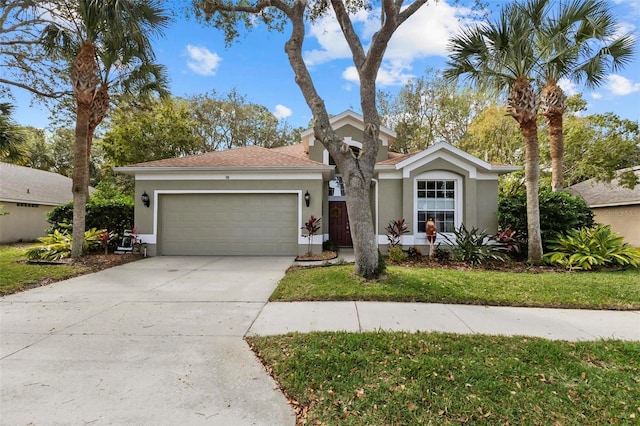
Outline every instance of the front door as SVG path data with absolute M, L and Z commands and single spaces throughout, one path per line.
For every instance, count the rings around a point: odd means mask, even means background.
M 330 218 L 329 227 L 329 239 L 341 247 L 352 247 L 353 245 L 349 228 L 349 223 L 346 205 L 346 201 L 329 201 L 329 214 Z

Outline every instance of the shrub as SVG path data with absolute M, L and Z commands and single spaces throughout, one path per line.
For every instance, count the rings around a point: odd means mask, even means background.
M 92 200 L 87 203 L 85 224 L 87 230 L 93 228 L 102 229 L 106 229 L 119 235 L 123 235 L 125 229 L 131 229 L 134 222 L 134 207 L 133 202 L 129 203 L 124 203 L 120 200 L 116 199 L 112 200 Z M 48 215 L 48 221 L 51 225 L 49 233 L 55 230 L 62 231 L 66 229 L 71 229 L 73 221 L 73 202 L 67 204 L 55 207 Z
M 441 247 L 441 246 L 440 242 L 435 248 L 434 257 L 437 261 L 442 263 L 445 262 L 449 261 L 451 257 L 451 250 Z
M 408 254 L 403 251 L 401 247 L 395 246 L 393 246 L 389 248 L 389 252 L 388 256 L 389 260 L 390 260 L 397 263 L 402 262 L 406 260 L 408 256 Z
M 409 233 L 407 226 L 404 219 L 399 219 L 397 220 L 391 220 L 386 228 L 387 233 L 387 237 L 389 242 L 390 247 L 395 247 L 400 245 L 402 235 Z
M 548 250 L 547 244 L 559 233 L 565 233 L 572 229 L 578 229 L 584 227 L 590 227 L 594 226 L 593 214 L 582 198 L 574 196 L 565 192 L 553 192 L 549 190 L 541 190 L 539 196 L 541 233 L 544 249 Z M 509 228 L 526 241 L 528 235 L 526 209 L 526 192 L 522 191 L 512 195 L 501 196 L 499 202 L 498 219 L 500 230 Z
M 512 258 L 517 259 L 524 259 L 522 247 L 525 247 L 526 241 L 520 238 L 517 231 L 512 231 L 510 227 L 495 235 L 492 239 L 495 241 L 496 249 L 503 252 Z
M 420 249 L 416 247 L 410 247 L 407 252 L 409 258 L 413 260 L 416 260 L 422 257 L 422 253 Z
M 544 259 L 550 263 L 564 266 L 570 269 L 576 269 L 589 270 L 595 267 L 626 266 L 640 267 L 640 249 L 631 246 L 623 241 L 623 237 L 612 231 L 609 225 L 599 225 L 594 228 L 584 227 L 580 229 L 571 230 L 565 235 L 559 234 L 557 238 L 549 242 L 550 252 L 544 255 Z
M 489 235 L 484 231 L 480 231 L 475 227 L 468 231 L 463 223 L 459 228 L 454 230 L 455 240 L 451 240 L 445 233 L 445 238 L 452 246 L 452 255 L 453 259 L 474 265 L 478 265 L 493 260 L 504 261 L 504 257 L 499 252 L 499 247 L 490 243 Z
M 68 230 L 63 231 L 55 230 L 46 236 L 38 238 L 39 244 L 30 247 L 25 254 L 27 258 L 33 260 L 37 259 L 44 260 L 57 260 L 68 257 L 71 255 L 72 238 Z M 102 246 L 102 235 L 106 232 L 103 228 L 101 231 L 94 228 L 85 232 L 83 250 L 86 252 L 99 250 Z
M 381 253 L 379 249 L 378 252 L 378 266 L 376 270 L 376 276 L 380 277 L 386 273 L 387 267 L 386 262 L 384 257 Z
M 335 241 L 331 240 L 327 240 L 323 242 L 323 250 L 328 251 L 338 252 L 339 251 L 339 247 L 337 243 Z

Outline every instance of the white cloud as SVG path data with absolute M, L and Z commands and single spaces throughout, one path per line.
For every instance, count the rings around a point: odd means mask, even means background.
M 452 6 L 444 1 L 431 2 L 419 9 L 412 17 L 402 24 L 392 38 L 387 48 L 382 66 L 376 82 L 382 86 L 400 85 L 414 76 L 406 72 L 411 69 L 414 60 L 431 56 L 446 57 L 448 40 L 464 25 L 471 23 L 466 17 L 474 15 L 469 9 Z M 319 44 L 319 48 L 304 52 L 306 64 L 310 67 L 335 60 L 350 59 L 351 53 L 335 17 L 332 15 L 312 25 L 308 34 Z M 380 22 L 380 9 L 376 8 L 368 12 L 362 11 L 350 17 L 360 36 L 366 51 L 370 39 L 379 28 Z M 353 66 L 344 70 L 342 76 L 348 81 L 358 83 L 358 77 Z
M 636 83 L 622 76 L 616 74 L 612 74 L 608 77 L 608 81 L 605 87 L 614 95 L 622 96 L 630 94 L 636 92 L 640 91 L 640 83 Z
M 276 118 L 281 119 L 287 118 L 291 116 L 292 114 L 292 110 L 284 105 L 279 104 L 275 106 L 275 111 L 274 109 L 273 114 Z
M 573 82 L 565 78 L 561 78 L 558 82 L 558 86 L 563 90 L 566 96 L 571 96 L 575 95 L 580 92 L 579 91 L 577 85 Z
M 595 92 L 593 93 L 591 93 L 591 97 L 596 100 L 602 99 L 603 97 L 603 95 L 599 93 Z
M 215 75 L 217 68 L 222 60 L 216 53 L 209 51 L 207 48 L 190 45 L 186 45 L 187 53 L 190 59 L 187 63 L 187 65 L 191 70 L 197 74 L 207 76 Z
M 404 64 L 400 61 L 392 61 L 388 63 L 383 63 L 378 73 L 376 80 L 376 84 L 380 87 L 406 84 L 409 80 L 415 77 L 415 75 L 404 72 L 409 69 L 408 65 Z M 342 74 L 342 78 L 351 83 L 359 84 L 359 76 L 355 66 L 350 66 L 345 69 Z

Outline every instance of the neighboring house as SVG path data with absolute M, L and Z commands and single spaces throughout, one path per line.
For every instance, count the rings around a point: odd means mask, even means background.
M 301 228 L 311 215 L 322 218 L 322 232 L 313 241 L 313 252 L 321 251 L 323 241 L 331 240 L 341 246 L 352 246 L 342 181 L 327 151 L 314 137 L 313 129 L 302 132 L 300 144 L 270 149 L 252 146 L 193 156 L 161 160 L 115 168 L 120 172 L 135 175 L 135 223 L 141 240 L 146 243 L 149 255 L 295 255 L 307 252 L 307 238 Z M 401 239 L 404 246 L 426 247 L 425 223 L 429 217 L 434 217 L 439 231 L 449 233 L 462 224 L 495 232 L 497 227 L 498 189 L 498 175 L 515 171 L 517 167 L 492 165 L 445 143 L 440 143 L 416 154 L 402 155 L 388 151 L 397 136 L 392 130 L 381 127 L 379 151 L 371 202 L 378 243 L 384 252 L 388 243 L 385 230 L 389 221 L 404 218 L 412 231 Z M 332 126 L 355 153 L 362 145 L 364 127 L 362 117 L 354 112 L 347 111 L 331 119 Z M 149 208 L 141 200 L 148 195 Z
M 594 220 L 598 223 L 610 225 L 612 229 L 624 237 L 625 241 L 640 248 L 640 185 L 636 185 L 634 189 L 630 189 L 620 186 L 617 179 L 608 184 L 591 179 L 568 187 L 570 193 L 581 196 L 594 213 Z M 631 169 L 640 179 L 640 166 L 636 166 Z
M 50 225 L 47 221 L 47 214 L 56 206 L 72 201 L 72 180 L 59 174 L 0 162 L 0 203 L 3 207 L 2 211 L 10 214 L 0 216 L 0 242 L 5 243 L 9 242 L 32 241 L 44 235 L 46 230 Z

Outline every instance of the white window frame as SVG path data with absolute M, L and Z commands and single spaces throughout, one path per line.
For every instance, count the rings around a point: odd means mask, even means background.
M 461 227 L 463 215 L 463 180 L 462 176 L 451 172 L 443 171 L 430 171 L 421 174 L 415 177 L 413 183 L 413 227 L 415 242 L 416 245 L 429 245 L 426 236 L 426 232 L 418 232 L 418 181 L 424 181 L 445 180 L 454 181 L 454 201 L 455 205 L 454 216 L 454 226 L 457 228 Z M 445 235 L 455 241 L 455 234 L 438 232 L 436 242 L 447 242 Z

